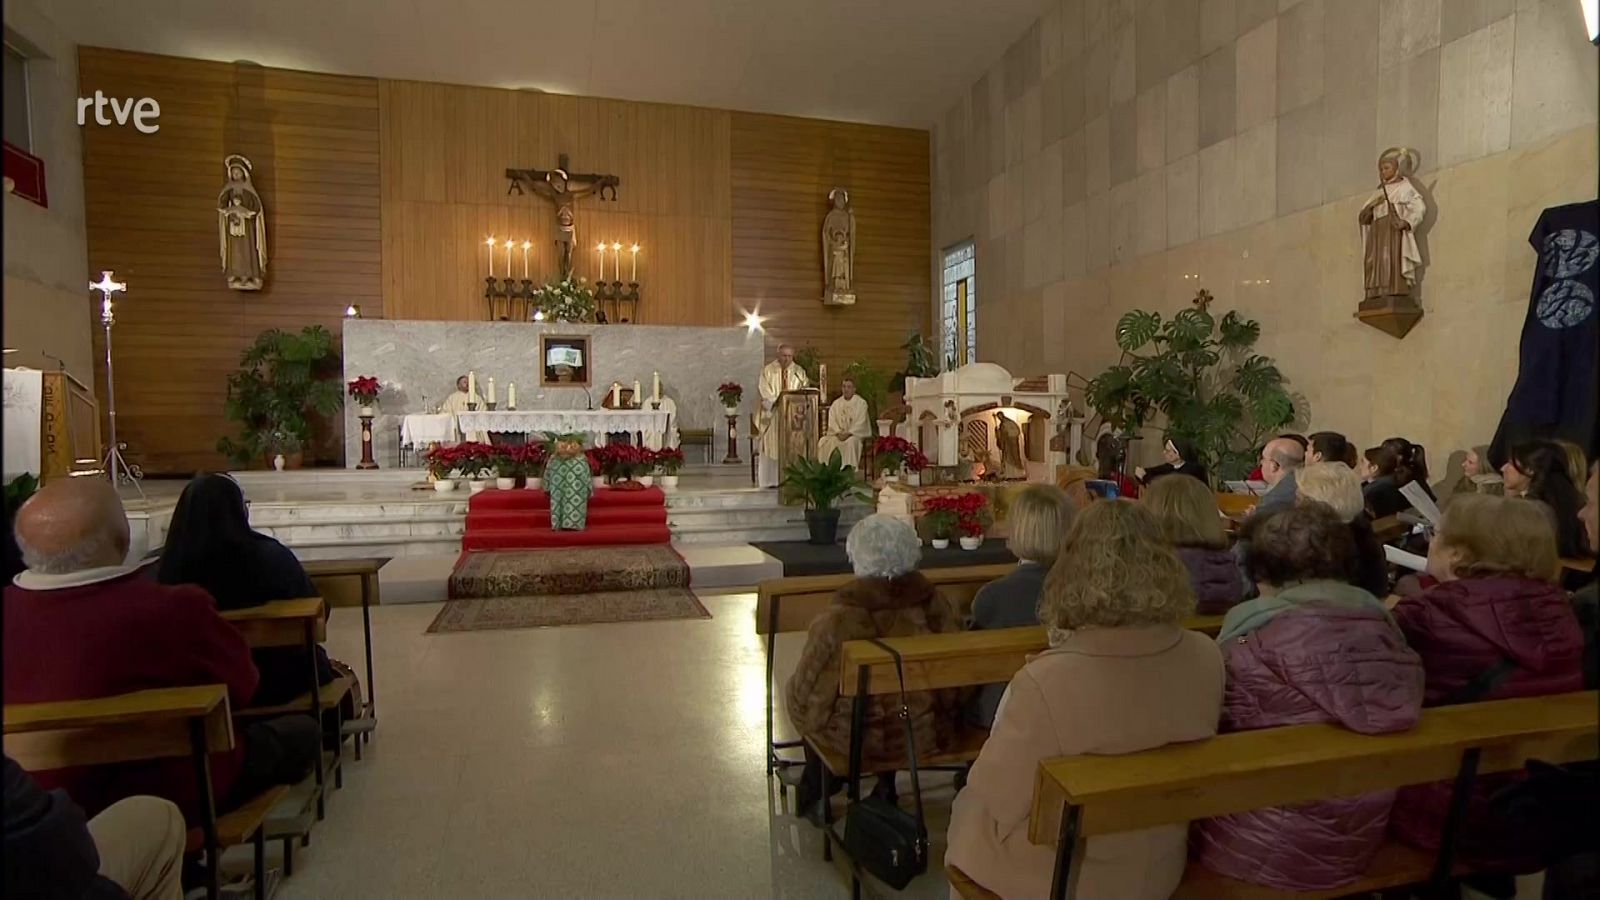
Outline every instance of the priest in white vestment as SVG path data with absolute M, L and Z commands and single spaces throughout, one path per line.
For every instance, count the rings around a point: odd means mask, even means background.
M 644 436 L 645 445 L 648 449 L 657 450 L 676 448 L 680 445 L 679 427 L 676 402 L 663 393 L 658 406 L 653 410 L 668 414 L 667 430 L 665 433 L 657 432 L 646 432 Z M 651 411 L 653 401 L 645 400 L 643 408 Z
M 865 400 L 856 394 L 854 381 L 846 377 L 841 383 L 841 396 L 829 406 L 826 432 L 818 441 L 818 459 L 825 462 L 831 458 L 832 453 L 836 450 L 840 453 L 843 465 L 859 468 L 863 441 L 870 436 L 869 412 Z
M 778 347 L 778 358 L 763 368 L 758 383 L 761 407 L 758 419 L 759 436 L 758 467 L 758 486 L 765 488 L 778 487 L 782 475 L 778 460 L 778 432 L 773 411 L 779 396 L 785 392 L 809 387 L 809 380 L 804 370 L 794 362 L 794 348 L 786 344 Z
M 464 375 L 457 379 L 455 391 L 442 402 L 439 412 L 458 416 L 469 412 L 469 403 L 478 405 L 479 410 L 486 410 L 483 399 L 475 392 L 469 393 L 469 377 Z M 470 433 L 460 430 L 458 419 L 456 428 L 462 435 L 462 440 L 483 443 L 488 443 L 487 432 L 475 431 Z

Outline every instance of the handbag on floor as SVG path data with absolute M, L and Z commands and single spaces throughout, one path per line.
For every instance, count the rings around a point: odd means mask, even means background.
M 929 843 L 920 788 L 916 744 L 905 692 L 905 684 L 901 654 L 876 638 L 872 643 L 888 652 L 894 659 L 900 687 L 900 717 L 906 730 L 912 788 L 916 811 L 914 816 L 904 811 L 893 801 L 871 795 L 853 802 L 846 811 L 842 842 L 846 851 L 859 867 L 897 891 L 902 890 L 916 877 L 927 871 Z

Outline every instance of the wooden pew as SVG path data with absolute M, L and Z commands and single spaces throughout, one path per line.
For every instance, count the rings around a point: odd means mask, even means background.
M 779 758 L 777 750 L 799 747 L 800 741 L 774 742 L 774 673 L 776 634 L 802 632 L 829 606 L 835 592 L 856 578 L 850 573 L 828 575 L 787 577 L 765 581 L 759 585 L 755 621 L 756 633 L 765 637 L 766 661 L 766 736 L 769 775 L 794 761 Z M 964 615 L 970 610 L 972 600 L 982 586 L 1015 570 L 1014 564 L 927 569 L 922 571 L 950 604 Z
M 356 717 L 344 723 L 347 733 L 361 734 L 360 741 L 369 741 L 376 724 L 375 695 L 370 607 L 381 603 L 378 572 L 388 559 L 356 559 L 352 560 L 309 560 L 301 563 L 329 607 L 356 605 L 347 601 L 356 598 L 362 610 L 365 674 L 363 705 Z
M 238 809 L 218 817 L 210 776 L 209 754 L 233 749 L 234 737 L 226 690 L 221 684 L 149 690 L 89 700 L 8 705 L 4 707 L 5 752 L 27 770 L 40 771 L 138 761 L 190 757 L 195 763 L 203 822 L 189 831 L 189 849 L 206 851 L 207 896 L 213 900 L 219 896 L 219 866 L 222 849 L 250 842 L 254 844 L 254 870 L 256 898 L 265 900 L 265 835 L 263 825 L 268 811 L 288 792 L 288 787 L 273 787 Z
M 1435 855 L 1393 843 L 1385 846 L 1363 879 L 1332 891 L 1293 893 L 1232 881 L 1191 862 L 1175 898 L 1186 900 L 1338 897 L 1446 878 L 1463 870 L 1454 860 L 1454 845 L 1466 800 L 1476 776 L 1521 769 L 1530 758 L 1559 764 L 1592 759 L 1600 752 L 1594 713 L 1598 694 L 1589 691 L 1553 696 L 1491 701 L 1424 710 L 1419 726 L 1404 733 L 1368 736 L 1327 724 L 1293 726 L 1225 734 L 1210 739 L 1117 756 L 1077 756 L 1041 761 L 1036 780 L 1029 836 L 1034 843 L 1058 848 L 1052 898 L 1071 897 L 1075 869 L 1089 837 L 1376 790 L 1454 779 L 1456 792 L 1441 849 Z M 988 896 L 963 873 L 956 872 L 951 883 L 966 897 Z

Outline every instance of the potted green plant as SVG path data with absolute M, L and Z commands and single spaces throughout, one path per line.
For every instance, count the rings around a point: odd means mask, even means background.
M 805 504 L 805 518 L 809 533 L 809 542 L 816 545 L 836 544 L 840 512 L 836 505 L 844 499 L 870 499 L 871 493 L 854 468 L 843 464 L 840 454 L 836 449 L 825 462 L 801 458 L 795 460 L 785 470 L 781 485 L 781 495 L 785 503 L 801 502 Z
M 573 322 L 590 322 L 594 320 L 597 307 L 594 293 L 586 277 L 573 278 L 569 276 L 560 280 L 550 282 L 534 290 L 532 306 L 534 321 Z
M 908 340 L 901 345 L 907 356 L 904 370 L 895 374 L 890 386 L 893 391 L 904 393 L 907 378 L 932 378 L 939 374 L 938 362 L 932 346 L 918 330 L 909 333 Z
M 314 324 L 294 333 L 274 329 L 264 330 L 240 356 L 240 369 L 228 376 L 225 415 L 240 426 L 238 437 L 219 439 L 216 449 L 240 466 L 272 460 L 275 455 L 284 455 L 286 468 L 300 466 L 304 447 L 312 437 L 312 414 L 331 416 L 340 411 L 343 391 L 338 379 L 338 361 L 328 329 Z

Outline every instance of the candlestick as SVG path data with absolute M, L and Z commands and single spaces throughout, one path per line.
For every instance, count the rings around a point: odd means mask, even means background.
M 614 265 L 613 276 L 614 280 L 620 281 L 620 256 L 621 246 L 620 242 L 613 242 L 612 247 L 614 258 Z
M 469 401 L 470 403 L 472 399 L 476 394 L 476 388 L 475 371 L 469 370 L 468 379 L 469 383 L 468 387 Z
M 496 402 L 495 382 L 493 377 L 489 377 L 487 384 L 487 394 L 485 398 L 486 402 L 491 403 Z
M 652 399 L 654 403 L 659 403 L 661 399 L 660 382 L 659 372 L 653 372 L 653 384 Z
M 524 240 L 522 244 L 524 269 L 523 274 L 524 279 L 529 279 L 529 250 L 532 246 L 531 241 Z
M 516 398 L 515 383 L 513 382 L 508 383 L 508 408 L 514 410 L 516 406 Z
M 631 274 L 630 281 L 637 282 L 637 262 L 640 246 L 636 243 L 631 246 L 632 259 L 631 260 Z
M 635 379 L 633 382 L 633 403 L 637 406 L 642 406 L 643 400 L 641 388 L 639 380 Z
M 493 252 L 496 242 L 494 236 L 492 235 L 486 239 L 489 269 L 489 277 L 493 278 L 494 274 L 493 261 Z
M 604 258 L 605 244 L 602 242 L 597 245 L 597 254 L 599 265 L 598 281 L 604 281 L 605 275 Z
M 514 242 L 508 238 L 505 243 L 506 257 L 506 275 L 508 279 L 512 276 L 512 258 L 511 253 Z
M 825 402 L 828 396 L 828 390 L 827 367 L 825 363 L 819 364 L 819 387 L 823 401 Z
M 621 387 L 620 383 L 613 382 L 611 393 L 612 394 L 611 399 L 613 408 L 620 408 L 620 393 Z

